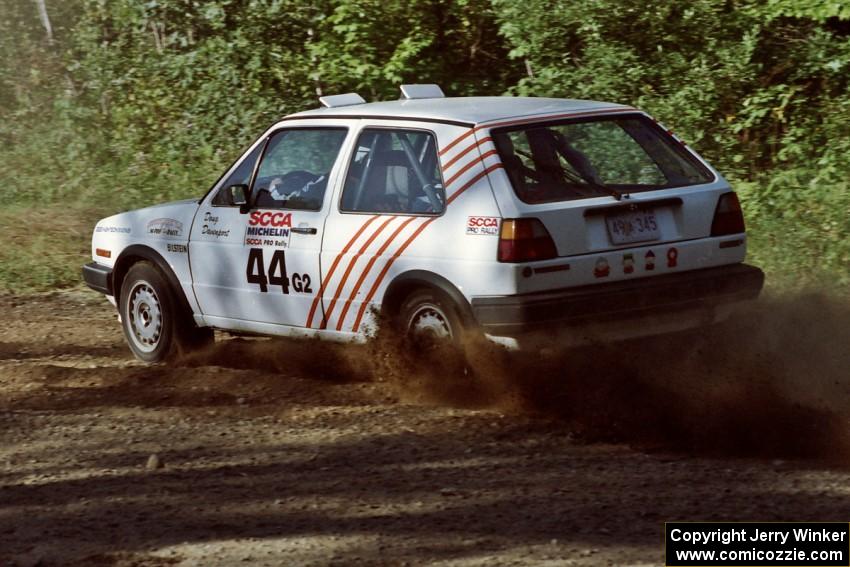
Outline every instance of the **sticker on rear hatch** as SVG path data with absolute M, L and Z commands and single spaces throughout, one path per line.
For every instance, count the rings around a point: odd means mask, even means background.
M 674 246 L 667 251 L 667 267 L 672 268 L 677 267 L 678 251 Z
M 610 268 L 607 259 L 601 256 L 596 262 L 594 269 L 594 275 L 598 278 L 607 277 L 610 272 Z

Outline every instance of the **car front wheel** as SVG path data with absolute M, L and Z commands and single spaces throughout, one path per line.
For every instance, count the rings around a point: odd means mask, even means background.
M 142 361 L 154 363 L 172 359 L 181 354 L 205 345 L 212 341 L 212 330 L 195 328 L 188 314 L 183 313 L 179 307 L 173 291 L 163 275 L 153 264 L 146 262 L 138 262 L 130 268 L 121 286 L 120 309 L 123 330 L 128 343 L 134 355 Z

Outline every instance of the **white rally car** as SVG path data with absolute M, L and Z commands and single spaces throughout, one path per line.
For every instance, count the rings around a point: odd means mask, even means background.
M 368 104 L 356 94 L 323 97 L 323 108 L 286 116 L 263 133 L 202 198 L 154 206 L 105 218 L 94 228 L 91 262 L 82 268 L 85 282 L 115 303 L 131 350 L 143 361 L 159 361 L 211 341 L 213 328 L 240 333 L 365 340 L 383 315 L 403 332 L 450 339 L 474 331 L 516 347 L 535 337 L 550 341 L 592 336 L 618 338 L 693 328 L 722 320 L 740 303 L 757 297 L 764 283 L 762 270 L 744 264 L 746 241 L 742 208 L 726 180 L 680 140 L 641 110 L 617 104 L 567 99 L 492 97 L 445 98 L 437 85 L 404 85 L 401 100 Z

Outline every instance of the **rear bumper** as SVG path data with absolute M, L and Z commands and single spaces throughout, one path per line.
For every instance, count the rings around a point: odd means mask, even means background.
M 93 262 L 82 266 L 82 275 L 85 282 L 91 289 L 110 296 L 114 295 L 112 283 L 112 268 Z
M 692 310 L 709 310 L 713 308 L 757 298 L 763 286 L 764 274 L 759 268 L 743 264 L 731 265 L 599 285 L 584 286 L 556 291 L 510 296 L 483 297 L 473 298 L 471 304 L 474 316 L 481 328 L 488 334 L 500 336 L 513 336 L 550 328 L 594 325 L 610 321 L 621 321 L 661 315 L 668 316 L 677 312 Z

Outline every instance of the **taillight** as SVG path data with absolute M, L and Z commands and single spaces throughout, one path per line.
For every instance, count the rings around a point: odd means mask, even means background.
M 731 191 L 720 196 L 715 212 L 712 224 L 711 232 L 711 236 L 719 236 L 742 233 L 745 231 L 745 224 L 741 206 L 737 194 Z
M 557 256 L 557 251 L 554 242 L 542 222 L 535 218 L 525 218 L 521 219 L 506 219 L 502 221 L 498 251 L 498 261 L 503 262 L 509 262 L 514 263 L 549 259 Z

